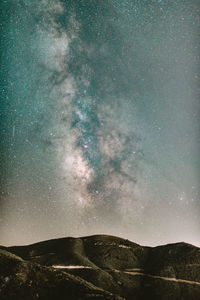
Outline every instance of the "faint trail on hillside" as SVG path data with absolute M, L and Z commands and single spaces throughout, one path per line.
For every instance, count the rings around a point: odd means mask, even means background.
M 156 275 L 147 274 L 139 272 L 124 271 L 123 273 L 129 274 L 135 276 L 143 276 L 151 278 L 160 279 L 166 280 L 167 281 L 171 281 L 190 284 L 195 284 L 200 286 L 200 282 L 193 281 L 182 279 L 173 278 L 169 277 L 165 277 Z

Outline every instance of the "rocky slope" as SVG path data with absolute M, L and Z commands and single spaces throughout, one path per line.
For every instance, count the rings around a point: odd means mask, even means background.
M 200 249 L 194 246 L 184 243 L 173 244 L 151 248 L 152 247 L 144 247 L 129 241 L 117 237 L 101 235 L 78 238 L 65 238 L 46 241 L 27 246 L 7 247 L 0 246 L 0 299 L 11 300 L 28 300 L 39 299 L 43 300 L 64 299 L 117 299 L 144 300 L 148 299 L 161 300 L 169 299 L 174 300 L 195 300 L 200 299 Z

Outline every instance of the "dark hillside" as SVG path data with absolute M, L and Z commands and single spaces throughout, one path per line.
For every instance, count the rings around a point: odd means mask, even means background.
M 78 238 L 64 238 L 46 241 L 26 246 L 6 247 L 1 246 L 0 255 L 0 274 L 1 278 L 0 287 L 1 288 L 0 297 L 2 299 L 30 300 L 35 299 L 57 299 L 59 293 L 59 299 L 75 299 L 115 299 L 144 300 L 148 299 L 161 300 L 169 299 L 174 300 L 195 300 L 200 299 L 200 249 L 194 246 L 184 243 L 171 244 L 152 248 L 150 247 L 143 247 L 128 240 L 112 236 L 104 235 L 97 235 L 93 236 Z

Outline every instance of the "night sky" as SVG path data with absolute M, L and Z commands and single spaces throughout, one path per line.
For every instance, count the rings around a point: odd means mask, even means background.
M 96 234 L 110 234 L 120 236 L 144 245 L 155 245 L 183 241 L 200 246 L 200 192 L 199 179 L 200 175 L 199 150 L 200 138 L 199 123 L 200 95 L 199 74 L 199 0 L 193 0 L 14 0 L 1 0 L 1 101 L 1 161 L 0 245 L 27 244 L 42 240 L 67 236 L 78 236 Z

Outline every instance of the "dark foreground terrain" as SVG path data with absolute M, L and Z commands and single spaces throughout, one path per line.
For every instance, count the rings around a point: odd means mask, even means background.
M 183 243 L 172 244 L 153 248 L 149 247 L 143 247 L 132 242 L 117 237 L 101 235 L 78 238 L 65 238 L 46 241 L 27 246 L 7 247 L 0 246 L 0 300 L 30 300 L 39 299 L 43 300 L 102 299 L 124 299 L 137 300 L 141 299 L 156 300 L 196 300 L 200 299 L 200 249 L 189 244 Z

